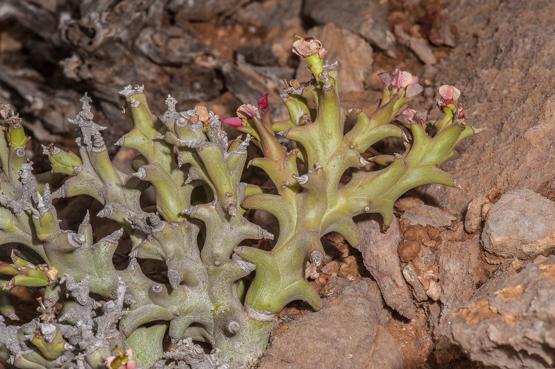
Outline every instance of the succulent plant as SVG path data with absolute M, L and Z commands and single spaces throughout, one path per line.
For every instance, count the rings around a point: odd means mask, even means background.
M 202 106 L 186 111 L 176 111 L 177 100 L 167 97 L 167 111 L 159 118 L 150 111 L 142 87 L 127 87 L 121 92 L 125 98 L 124 110 L 135 126 L 116 143 L 139 153 L 132 163 L 134 174 L 123 174 L 112 165 L 100 131 L 105 128 L 94 123 L 89 96 L 82 97 L 83 109 L 71 122 L 80 130 L 79 156 L 50 145 L 43 148 L 52 165 L 52 172 L 35 175 L 24 151 L 28 141 L 19 118 L 4 105 L 0 111 L 3 131 L 0 140 L 0 241 L 12 254 L 12 263 L 0 263 L 4 288 L 0 293 L 0 312 L 11 319 L 17 319 L 9 294 L 13 285 L 45 288 L 40 317 L 20 327 L 0 325 L 0 361 L 19 368 L 97 367 L 106 362 L 110 367 L 179 367 L 185 362 L 193 367 L 244 367 L 252 364 L 263 354 L 277 314 L 289 301 L 304 300 L 317 310 L 321 308 L 320 297 L 304 277 L 308 261 L 318 267 L 325 257 L 320 238 L 331 231 L 341 233 L 353 247 L 361 240 L 352 217 L 364 213 L 380 213 L 386 225 L 393 220 L 393 202 L 411 188 L 431 182 L 457 187 L 456 180 L 437 166 L 458 156 L 453 148 L 462 139 L 476 132 L 466 125 L 461 105 L 456 105 L 460 92 L 452 86 L 441 86 L 438 104 L 445 116 L 434 124 L 438 131 L 432 139 L 426 132 L 428 115 L 402 108 L 423 90 L 415 76 L 398 70 L 392 76 L 382 72 L 383 97 L 377 110 L 369 116 L 359 110 L 340 107 L 337 65 L 324 62 L 325 50 L 317 39 L 297 37 L 292 50 L 307 61 L 315 78 L 308 84 L 289 81 L 282 96 L 290 115 L 289 121 L 272 123 L 267 96 L 260 98 L 257 108 L 246 103 L 237 110 L 238 117 L 225 120 L 247 136 L 229 141 L 219 118 Z M 53 199 L 79 195 L 90 195 L 104 206 L 96 216 L 108 218 L 120 224 L 121 229 L 96 242 L 88 213 L 76 232 L 60 229 Z M 263 155 L 248 163 L 265 171 L 276 188 L 272 190 L 240 182 L 250 141 L 260 148 Z M 405 140 L 405 153 L 368 158 L 365 153 L 371 145 L 389 136 Z M 244 217 L 245 209 L 264 210 L 276 216 L 280 230 L 275 236 Z M 137 259 L 153 259 L 167 266 L 167 284 L 151 280 L 142 272 Z M 131 238 L 130 265 L 118 271 L 111 262 L 121 236 Z M 242 245 L 246 239 L 275 238 L 277 242 L 271 251 Z M 156 207 L 142 209 L 139 196 L 151 185 L 156 193 Z M 206 342 L 216 350 L 208 356 L 192 341 Z M 164 352 L 163 341 L 166 335 L 178 346 L 174 351 Z M 347 169 L 352 171 L 352 179 L 341 188 L 340 179 Z M 365 170 L 371 161 L 385 167 L 379 171 Z M 277 136 L 283 136 L 293 143 L 289 152 Z M 353 128 L 344 133 L 347 120 L 354 122 Z

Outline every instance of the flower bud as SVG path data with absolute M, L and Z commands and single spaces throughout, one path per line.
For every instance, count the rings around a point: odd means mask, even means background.
M 68 175 L 73 175 L 78 173 L 78 169 L 82 164 L 81 159 L 75 154 L 71 152 L 66 152 L 52 145 L 44 146 L 43 144 L 43 153 L 49 156 L 49 160 L 52 165 L 52 173 L 60 173 Z

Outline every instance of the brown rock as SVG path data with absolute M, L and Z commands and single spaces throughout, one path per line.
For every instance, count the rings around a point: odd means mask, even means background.
M 484 221 L 485 221 L 489 212 L 494 204 L 491 203 L 487 203 L 482 206 L 481 217 L 483 222 Z
M 403 275 L 408 284 L 412 287 L 414 294 L 418 301 L 426 301 L 428 298 L 427 294 L 418 278 L 418 275 L 415 270 L 412 264 L 408 263 L 403 269 Z
M 365 266 L 378 284 L 386 302 L 389 306 L 397 311 L 402 315 L 410 319 L 414 318 L 416 312 L 408 288 L 402 275 L 398 252 L 398 248 L 400 237 L 398 222 L 395 216 L 387 232 L 383 233 L 380 230 L 380 225 L 375 219 L 375 215 L 360 216 L 357 220 L 357 225 L 362 237 L 362 241 L 358 247 L 362 254 Z
M 442 291 L 441 285 L 436 281 L 435 280 L 431 280 L 430 279 L 428 288 L 426 290 L 426 294 L 434 301 L 438 301 L 440 298 Z
M 387 52 L 390 57 L 396 57 L 395 39 L 389 30 L 389 26 L 386 19 L 386 15 L 388 11 L 388 3 L 377 0 L 364 1 L 350 0 L 346 0 L 339 2 L 332 0 L 307 0 L 304 3 L 303 13 L 311 17 L 317 24 L 333 24 L 358 34 L 372 44 Z
M 322 273 L 329 275 L 337 275 L 338 271 L 339 273 L 340 263 L 336 260 L 334 260 L 327 264 L 321 269 Z
M 356 280 L 351 282 L 345 279 L 336 279 L 333 283 L 339 287 L 336 293 L 323 300 L 323 309 L 318 312 L 307 312 L 299 318 L 287 324 L 287 329 L 281 329 L 278 334 L 272 335 L 271 344 L 260 363 L 260 369 L 309 369 L 332 368 L 370 368 L 401 369 L 403 365 L 403 357 L 397 341 L 384 329 L 379 326 L 378 321 L 384 306 L 377 284 L 369 280 Z
M 428 233 L 426 228 L 420 225 L 415 225 L 411 226 L 404 232 L 403 237 L 404 240 L 413 240 L 417 241 L 421 243 L 425 243 L 428 239 L 429 241 Z
M 343 93 L 346 92 L 361 91 L 365 90 L 363 82 L 369 77 L 373 70 L 372 47 L 360 36 L 346 29 L 340 28 L 333 24 L 315 27 L 308 31 L 307 35 L 318 38 L 323 44 L 327 52 L 325 59 L 332 63 L 336 61 L 339 63 L 340 78 L 339 91 Z M 297 70 L 296 78 L 300 81 L 309 81 L 311 78 L 311 72 L 307 67 L 307 63 L 302 60 Z
M 404 212 L 415 206 L 424 204 L 424 202 L 418 198 L 414 197 L 404 197 L 397 200 L 394 205 L 396 209 L 402 212 Z
M 493 188 L 499 187 L 503 192 L 526 188 L 537 189 L 542 183 L 555 177 L 555 106 L 553 92 L 555 81 L 555 54 L 547 51 L 555 49 L 555 38 L 545 37 L 547 30 L 552 30 L 555 13 L 555 2 L 509 0 L 501 3 L 478 0 L 463 0 L 452 3 L 448 10 L 460 37 L 459 43 L 446 58 L 436 65 L 437 71 L 436 86 L 446 83 L 456 85 L 462 92 L 461 103 L 467 104 L 468 123 L 474 127 L 486 130 L 461 142 L 458 147 L 459 159 L 443 165 L 443 169 L 466 181 L 465 191 L 439 186 L 430 186 L 424 191 L 433 197 L 440 207 L 462 212 L 476 194 L 487 193 Z
M 277 66 L 279 62 L 279 58 L 274 54 L 271 47 L 267 45 L 261 45 L 247 44 L 249 45 L 241 46 L 237 51 L 237 53 L 243 55 L 247 63 L 258 66 L 266 66 L 273 67 Z
M 441 301 L 443 304 L 443 314 L 444 314 L 460 306 L 468 301 L 476 290 L 476 285 L 480 282 L 484 281 L 485 277 L 482 273 L 482 263 L 480 259 L 480 255 L 481 249 L 479 239 L 479 235 L 475 235 L 471 240 L 460 242 L 449 241 L 445 240 L 439 247 L 439 278 L 442 288 Z
M 437 63 L 437 60 L 432 50 L 428 44 L 423 40 L 419 38 L 411 37 L 408 44 L 409 47 L 421 61 L 427 65 L 433 65 Z
M 401 262 L 408 262 L 412 260 L 417 256 L 420 251 L 421 245 L 420 247 L 420 242 L 413 240 L 410 241 L 402 242 L 399 245 L 398 252 Z
M 456 220 L 456 217 L 448 213 L 444 212 L 437 208 L 425 205 L 418 205 L 411 208 L 404 213 L 401 217 L 401 219 L 407 219 L 411 225 L 419 224 L 424 226 L 429 225 L 434 227 L 451 226 L 452 221 Z
M 438 240 L 440 233 L 437 229 L 432 227 L 428 227 L 427 232 L 428 236 L 433 240 Z
M 360 275 L 358 271 L 358 266 L 357 261 L 355 256 L 351 255 L 344 259 L 340 266 L 338 274 L 339 277 L 347 278 L 360 277 Z
M 444 45 L 452 47 L 456 47 L 456 30 L 453 25 L 451 19 L 447 10 L 443 9 L 437 11 L 433 11 L 427 14 L 417 22 L 421 25 L 420 30 L 422 37 L 426 38 L 433 44 L 437 46 Z
M 422 245 L 418 254 L 413 260 L 412 263 L 415 267 L 419 275 L 424 275 L 427 271 L 435 275 L 435 278 L 438 278 L 437 273 L 433 272 L 433 270 L 437 265 L 437 260 L 436 256 L 430 248 Z
M 554 201 L 555 201 L 555 179 L 551 179 L 543 183 L 539 188 L 537 192 L 541 195 L 548 198 L 549 200 Z
M 482 234 L 483 247 L 489 252 L 501 257 L 512 258 L 530 259 L 542 254 L 547 254 L 555 250 L 555 203 L 540 195 L 530 190 L 520 190 L 505 194 L 490 210 Z
M 395 25 L 395 34 L 399 42 L 407 47 L 423 62 L 427 65 L 434 65 L 437 61 L 429 45 L 423 40 L 419 38 L 412 37 L 405 33 L 400 25 Z
M 489 200 L 484 196 L 478 196 L 470 202 L 465 215 L 465 220 L 464 224 L 465 230 L 469 233 L 474 233 L 478 231 L 482 221 L 482 208 L 484 204 L 489 203 Z
M 232 19 L 239 23 L 251 25 L 269 32 L 276 27 L 281 25 L 289 20 L 301 16 L 302 0 L 266 0 L 264 1 L 258 1 L 249 3 L 238 11 L 234 12 L 231 18 Z
M 434 240 L 428 239 L 424 239 L 422 243 L 426 246 L 433 248 L 435 248 L 438 244 L 438 242 Z
M 467 304 L 449 313 L 445 318 L 441 327 L 442 332 L 453 342 L 461 346 L 463 350 L 469 354 L 470 358 L 489 366 L 508 368 L 532 368 L 537 369 L 551 367 L 555 364 L 555 341 L 553 337 L 555 330 L 553 319 L 553 301 L 555 297 L 555 255 L 538 263 L 528 263 L 519 274 L 502 273 L 495 279 L 488 281 Z

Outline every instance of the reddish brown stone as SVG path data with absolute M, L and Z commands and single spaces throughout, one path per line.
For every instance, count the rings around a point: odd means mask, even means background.
M 402 262 L 408 262 L 412 260 L 417 256 L 420 251 L 421 246 L 420 242 L 412 240 L 412 241 L 401 242 L 398 249 L 399 257 Z

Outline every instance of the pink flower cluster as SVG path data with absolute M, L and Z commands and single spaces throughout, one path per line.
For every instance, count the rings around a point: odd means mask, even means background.
M 397 93 L 401 98 L 403 90 L 405 93 L 405 98 L 412 98 L 414 97 L 423 91 L 423 87 L 418 84 L 419 78 L 415 76 L 408 72 L 402 71 L 399 69 L 395 69 L 392 77 L 389 73 L 385 72 L 378 74 L 379 77 L 382 82 L 382 89 L 389 89 L 393 93 Z
M 252 105 L 248 104 L 243 104 L 237 109 L 237 113 L 238 117 L 234 117 L 225 119 L 222 122 L 230 125 L 235 127 L 246 126 L 246 122 L 243 122 L 254 118 L 261 119 L 261 116 L 258 110 L 259 108 L 264 114 L 269 113 L 268 93 L 258 100 L 258 109 Z

